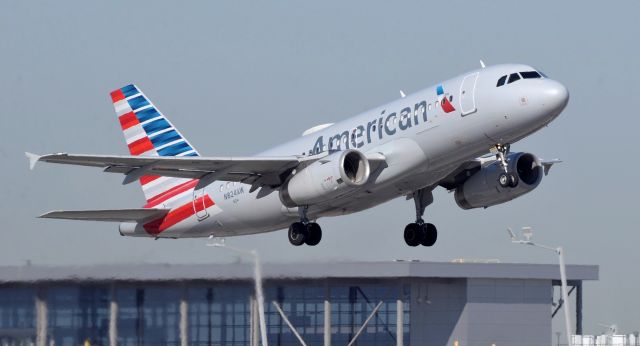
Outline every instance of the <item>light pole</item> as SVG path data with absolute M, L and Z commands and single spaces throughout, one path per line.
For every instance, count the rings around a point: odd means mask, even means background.
M 572 346 L 571 334 L 570 307 L 569 303 L 566 273 L 563 248 L 559 246 L 557 247 L 553 247 L 541 244 L 535 243 L 531 240 L 533 233 L 532 227 L 522 227 L 522 233 L 523 239 L 518 239 L 510 227 L 507 230 L 511 239 L 512 243 L 519 244 L 529 245 L 553 251 L 558 255 L 561 280 L 562 302 L 564 306 L 565 329 L 567 340 L 567 345 Z
M 262 346 L 268 346 L 266 327 L 264 304 L 264 297 L 262 283 L 261 267 L 258 254 L 256 250 L 246 250 L 227 245 L 225 244 L 224 239 L 217 241 L 213 237 L 209 237 L 214 241 L 207 243 L 207 246 L 224 248 L 242 254 L 251 256 L 254 261 L 254 278 L 256 295 L 256 299 L 258 307 L 261 341 Z

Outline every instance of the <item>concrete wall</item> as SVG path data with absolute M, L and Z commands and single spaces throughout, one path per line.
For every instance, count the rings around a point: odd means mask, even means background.
M 466 318 L 463 314 L 467 299 L 467 279 L 433 279 L 431 280 L 416 280 L 411 286 L 411 316 L 410 345 L 452 345 L 453 340 L 463 340 L 467 334 L 467 327 Z
M 412 285 L 411 308 L 411 345 L 453 345 L 456 340 L 460 346 L 509 346 L 530 346 L 551 345 L 551 318 L 552 284 L 551 280 L 489 279 L 445 279 L 416 282 Z

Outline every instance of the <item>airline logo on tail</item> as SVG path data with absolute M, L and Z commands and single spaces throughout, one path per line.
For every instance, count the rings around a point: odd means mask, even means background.
M 131 155 L 160 156 L 198 156 L 197 152 L 179 133 L 173 126 L 134 85 L 128 85 L 111 93 L 111 97 L 129 148 Z
M 197 152 L 171 123 L 135 85 L 131 84 L 111 92 L 111 97 L 128 147 L 131 155 L 156 156 L 200 156 Z M 171 206 L 172 210 L 163 217 L 144 224 L 144 229 L 152 235 L 156 235 L 174 225 L 196 215 L 209 215 L 209 211 L 216 213 L 222 211 L 207 194 L 196 196 L 193 188 L 198 184 L 198 180 L 150 175 L 144 175 L 139 180 L 147 201 L 144 208 L 160 208 L 166 206 Z

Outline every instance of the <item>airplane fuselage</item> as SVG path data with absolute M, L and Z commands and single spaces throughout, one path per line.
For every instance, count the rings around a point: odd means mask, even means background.
M 356 149 L 364 153 L 382 153 L 385 158 L 385 165 L 373 171 L 365 186 L 357 191 L 307 207 L 307 217 L 312 220 L 322 217 L 349 214 L 367 209 L 426 187 L 434 186 L 464 162 L 485 154 L 498 143 L 514 143 L 545 126 L 559 115 L 567 103 L 568 95 L 566 89 L 559 83 L 548 78 L 523 79 L 497 87 L 498 78 L 515 72 L 536 71 L 531 66 L 513 64 L 493 66 L 469 72 L 383 105 L 262 152 L 257 156 L 302 155 L 316 155 L 348 149 Z M 289 208 L 284 206 L 277 191 L 264 188 L 250 192 L 251 185 L 234 182 L 218 181 L 194 193 L 195 197 L 209 195 L 217 207 L 202 210 L 191 218 L 162 232 L 159 237 L 192 237 L 215 236 L 222 237 L 258 233 L 282 229 L 300 218 L 299 207 Z M 133 234 L 136 224 L 122 223 L 121 233 Z

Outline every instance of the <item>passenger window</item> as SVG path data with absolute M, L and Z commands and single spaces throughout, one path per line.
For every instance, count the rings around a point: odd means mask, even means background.
M 509 77 L 508 84 L 512 83 L 520 79 L 521 79 L 519 75 L 517 74 L 519 73 L 512 73 Z
M 501 77 L 500 78 L 497 83 L 496 87 L 499 87 L 505 84 L 507 76 L 508 75 L 505 75 Z
M 541 76 L 538 72 L 534 71 L 529 71 L 525 72 L 520 72 L 520 76 L 521 75 L 523 79 L 528 79 L 541 78 Z

